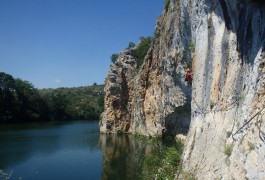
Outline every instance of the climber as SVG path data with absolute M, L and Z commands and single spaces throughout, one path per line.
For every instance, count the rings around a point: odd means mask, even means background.
M 192 74 L 190 69 L 188 68 L 186 72 L 186 74 L 185 81 L 189 84 L 191 85 L 192 83 Z
M 185 72 L 184 68 L 181 63 L 178 63 L 178 65 L 176 69 L 176 73 L 177 77 L 181 77 L 180 78 L 182 77 L 185 77 Z M 183 79 L 184 79 L 185 78 L 183 78 Z

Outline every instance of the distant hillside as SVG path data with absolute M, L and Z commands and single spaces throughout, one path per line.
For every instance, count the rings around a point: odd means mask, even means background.
M 103 111 L 104 102 L 103 85 L 96 85 L 84 87 L 70 88 L 44 89 L 40 90 L 34 87 L 30 82 L 15 78 L 11 75 L 0 71 L 0 123 L 20 123 L 31 122 L 77 120 L 97 120 Z
M 104 103 L 104 95 L 103 91 L 104 85 L 94 85 L 92 86 L 77 87 L 69 88 L 45 89 L 38 90 L 42 98 L 47 104 L 52 111 L 50 112 L 52 120 L 64 120 L 71 119 L 75 120 L 80 119 L 98 119 L 100 115 L 103 111 Z

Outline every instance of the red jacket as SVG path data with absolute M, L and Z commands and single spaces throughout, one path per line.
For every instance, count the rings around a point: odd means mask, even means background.
M 191 73 L 189 72 L 187 72 L 186 75 L 186 81 L 191 81 L 192 79 Z

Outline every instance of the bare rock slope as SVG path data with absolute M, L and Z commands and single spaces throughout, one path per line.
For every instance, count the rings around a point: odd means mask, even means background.
M 105 108 L 100 124 L 101 132 L 116 132 L 120 131 L 155 136 L 184 133 L 189 129 L 183 157 L 183 170 L 191 172 L 199 179 L 265 179 L 265 31 L 265 6 L 262 0 L 242 0 L 238 1 L 222 0 L 171 0 L 162 14 L 157 21 L 153 43 L 145 58 L 144 62 L 140 69 L 136 68 L 135 60 L 130 50 L 126 50 L 120 54 L 118 61 L 110 67 L 110 71 L 106 79 L 105 94 Z M 193 74 L 192 87 L 184 83 L 183 76 L 183 70 L 187 67 L 192 68 Z

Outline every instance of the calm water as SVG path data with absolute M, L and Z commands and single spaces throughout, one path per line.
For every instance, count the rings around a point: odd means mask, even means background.
M 99 139 L 98 122 L 93 122 L 56 123 L 52 124 L 45 123 L 43 124 L 17 125 L 1 126 L 0 137 L 0 142 L 1 146 L 0 153 L 0 169 L 3 169 L 8 172 L 13 170 L 13 174 L 12 179 L 17 179 L 21 177 L 26 180 L 35 179 L 33 180 L 64 179 L 100 179 L 102 171 L 102 154 L 98 146 Z
M 47 123 L 37 124 L 0 126 L 0 168 L 6 172 L 14 171 L 11 179 L 40 180 L 49 180 L 56 179 L 61 180 L 72 179 L 76 180 L 89 179 L 137 179 L 141 174 L 140 160 L 142 156 L 150 153 L 154 147 L 153 144 L 140 140 L 134 136 L 122 135 L 100 135 L 98 125 L 98 121 L 89 122 L 56 123 Z

